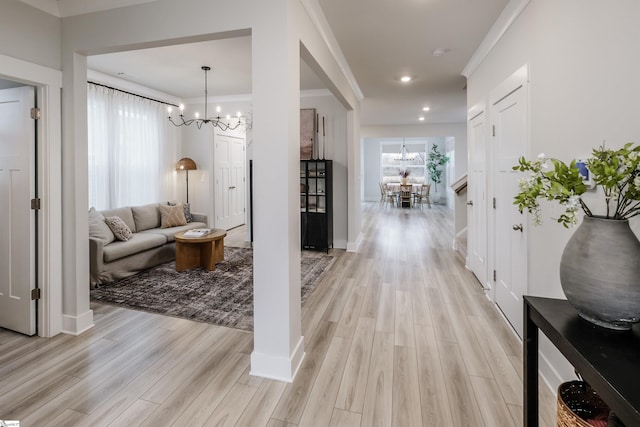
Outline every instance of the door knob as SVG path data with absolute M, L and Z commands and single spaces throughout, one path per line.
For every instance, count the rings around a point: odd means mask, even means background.
M 514 224 L 512 227 L 514 231 L 518 231 L 523 232 L 523 228 L 522 224 Z
M 473 201 L 471 200 L 466 203 L 468 206 L 473 206 Z

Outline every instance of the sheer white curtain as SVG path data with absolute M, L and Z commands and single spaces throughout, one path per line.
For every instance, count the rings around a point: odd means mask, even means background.
M 177 131 L 167 122 L 164 104 L 89 83 L 88 88 L 88 161 L 89 183 L 89 204 L 99 210 L 158 202 L 175 198 L 174 176 L 177 151 Z

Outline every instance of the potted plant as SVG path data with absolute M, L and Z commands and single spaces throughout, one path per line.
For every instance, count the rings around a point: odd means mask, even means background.
M 638 258 L 640 243 L 629 226 L 629 219 L 640 214 L 640 146 L 629 143 L 616 150 L 603 146 L 593 149 L 591 158 L 584 164 L 577 164 L 575 160 L 568 164 L 556 159 L 547 158 L 542 153 L 533 162 L 521 157 L 513 170 L 530 173 L 529 177 L 518 180 L 520 190 L 513 199 L 521 212 L 526 210 L 533 215 L 532 224 L 541 224 L 540 201 L 544 200 L 559 203 L 565 211 L 555 220 L 567 228 L 577 224 L 577 214 L 581 209 L 585 215 L 583 221 L 573 234 L 563 252 L 560 265 L 560 279 L 563 290 L 568 300 L 578 311 L 580 316 L 596 324 L 612 329 L 630 330 L 632 324 L 640 321 L 640 265 Z M 586 179 L 590 179 L 604 199 L 603 212 L 595 215 L 582 196 L 587 190 Z
M 434 185 L 434 192 L 436 193 L 433 198 L 433 202 L 437 202 L 439 198 L 438 191 L 438 186 L 442 181 L 442 177 L 443 171 L 442 166 L 446 164 L 449 160 L 449 157 L 443 154 L 438 150 L 438 147 L 435 143 L 431 148 L 427 157 L 426 164 L 428 177 Z
M 410 175 L 410 170 L 406 169 L 399 169 L 399 174 L 401 178 L 401 181 L 402 185 L 406 185 L 407 183 L 408 176 Z

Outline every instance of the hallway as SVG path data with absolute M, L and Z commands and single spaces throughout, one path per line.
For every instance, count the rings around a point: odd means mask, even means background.
M 52 339 L 30 338 L 0 329 L 0 419 L 19 419 L 22 426 L 142 425 L 147 426 L 189 425 L 296 426 L 522 426 L 522 346 L 496 309 L 488 301 L 476 280 L 452 249 L 452 212 L 440 204 L 423 210 L 380 207 L 377 202 L 363 204 L 363 242 L 359 253 L 331 250 L 338 259 L 302 308 L 306 358 L 292 385 L 249 376 L 252 334 L 248 332 L 95 304 L 95 327 L 79 337 L 61 335 Z M 541 426 L 555 426 L 555 399 L 550 390 L 541 386 Z

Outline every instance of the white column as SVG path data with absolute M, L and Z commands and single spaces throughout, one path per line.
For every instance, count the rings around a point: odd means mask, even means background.
M 86 57 L 69 51 L 63 57 L 64 64 L 63 81 L 63 130 L 62 153 L 62 195 L 63 305 L 63 332 L 77 335 L 93 326 L 93 314 L 89 304 L 89 282 L 88 203 L 88 179 L 87 122 Z
M 361 149 L 360 132 L 359 109 L 347 111 L 347 167 L 348 175 L 347 179 L 348 185 L 348 235 L 347 250 L 351 252 L 356 252 L 362 239 L 361 212 L 361 201 L 362 197 L 361 178 Z
M 255 7 L 256 18 L 252 33 L 253 114 L 254 204 L 254 348 L 251 358 L 251 374 L 291 382 L 305 354 L 301 333 L 300 264 L 299 158 L 299 84 L 299 38 L 290 17 L 289 0 L 274 0 Z

